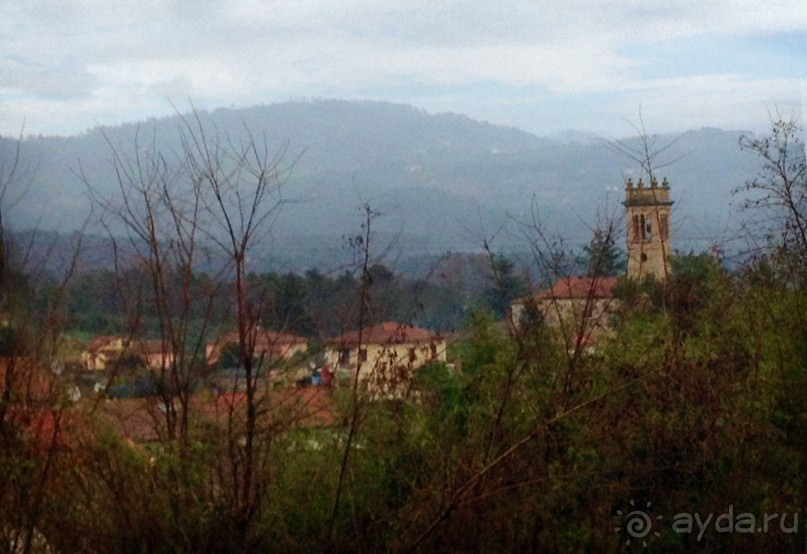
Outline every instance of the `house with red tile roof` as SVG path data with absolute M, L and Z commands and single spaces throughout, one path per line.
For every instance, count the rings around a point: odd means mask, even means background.
M 85 368 L 90 371 L 104 371 L 111 368 L 123 358 L 129 356 L 139 365 L 152 369 L 161 369 L 170 366 L 174 361 L 175 356 L 171 346 L 170 342 L 161 340 L 140 340 L 118 336 L 98 336 L 92 340 L 82 354 L 82 361 Z
M 546 325 L 558 332 L 568 348 L 577 348 L 592 349 L 594 344 L 609 328 L 611 317 L 619 307 L 619 301 L 614 297 L 619 277 L 604 276 L 584 277 L 571 276 L 558 279 L 547 289 L 519 299 L 512 303 L 511 316 L 515 328 L 521 328 L 529 318 L 538 316 Z
M 344 334 L 326 341 L 325 359 L 327 365 L 355 376 L 357 371 L 359 380 L 366 389 L 375 396 L 399 396 L 407 390 L 415 371 L 427 364 L 435 361 L 446 362 L 446 340 L 441 334 L 399 322 L 386 322 L 380 324 Z
M 159 340 L 146 340 L 142 341 L 137 341 L 132 347 L 132 353 L 142 358 L 146 368 L 157 370 L 167 368 L 171 366 L 175 360 L 175 355 L 171 343 L 167 341 Z
M 127 338 L 118 336 L 98 336 L 93 339 L 82 353 L 82 362 L 87 370 L 92 371 L 104 371 L 109 367 L 112 361 L 120 358 L 128 347 L 130 341 Z
M 308 341 L 303 337 L 287 333 L 276 332 L 258 327 L 253 329 L 248 340 L 252 342 L 254 350 L 253 357 L 262 359 L 266 362 L 281 360 L 288 360 L 299 354 L 307 352 L 308 348 Z M 206 356 L 208 365 L 218 364 L 222 359 L 222 354 L 231 348 L 237 353 L 239 342 L 239 336 L 237 332 L 231 332 L 223 335 L 206 345 Z

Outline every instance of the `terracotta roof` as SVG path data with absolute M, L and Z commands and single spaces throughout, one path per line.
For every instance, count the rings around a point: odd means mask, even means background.
M 122 339 L 125 345 L 127 340 L 117 336 L 97 336 L 87 345 L 86 351 L 90 353 L 94 353 L 106 347 L 111 343 L 117 339 Z
M 269 392 L 259 391 L 256 396 L 258 411 L 262 424 L 281 429 L 292 427 L 318 427 L 334 425 L 336 418 L 334 413 L 335 409 L 331 394 L 326 387 L 290 387 L 272 390 Z M 229 416 L 231 409 L 236 411 L 233 417 L 242 418 L 246 403 L 246 394 L 242 392 L 225 392 L 214 395 L 211 400 L 202 395 L 195 395 L 192 400 L 196 408 L 221 423 Z
M 612 298 L 618 281 L 618 277 L 565 277 L 557 280 L 550 289 L 540 292 L 533 296 L 535 300 L 558 299 Z
M 307 339 L 293 334 L 276 332 L 264 329 L 258 328 L 255 335 L 255 342 L 254 349 L 256 353 L 268 352 L 275 354 L 284 354 L 284 348 L 288 348 L 296 345 L 307 344 Z M 239 341 L 239 333 L 234 331 L 220 336 L 213 342 L 207 344 L 208 354 L 208 363 L 213 364 L 217 362 L 221 354 L 221 350 L 231 344 L 238 345 Z
M 336 423 L 335 408 L 331 393 L 328 388 L 316 386 L 292 387 L 272 390 L 269 394 L 268 416 L 273 425 L 299 427 L 327 427 L 332 426 Z
M 102 406 L 102 413 L 108 422 L 126 438 L 135 442 L 150 442 L 158 440 L 160 435 L 164 430 L 159 417 L 155 417 L 156 399 L 133 398 L 107 399 Z
M 422 328 L 414 327 L 410 325 L 394 322 L 387 322 L 366 328 L 361 331 L 361 343 L 366 344 L 402 344 L 426 342 L 442 338 L 439 334 Z M 343 346 L 355 345 L 359 343 L 359 331 L 352 331 L 327 341 L 329 344 Z
M 260 426 L 286 430 L 291 427 L 321 427 L 334 425 L 336 421 L 334 402 L 327 389 L 320 387 L 278 389 L 270 392 L 259 391 L 256 396 Z M 147 399 L 116 399 L 106 401 L 103 405 L 102 413 L 108 422 L 126 438 L 135 442 L 150 442 L 160 440 L 165 434 L 164 416 L 160 411 L 160 399 L 151 398 Z M 242 392 L 226 392 L 212 395 L 205 393 L 193 395 L 189 401 L 193 421 L 205 418 L 217 425 L 226 425 L 231 413 L 235 421 L 242 421 L 245 413 L 246 394 Z
M 281 333 L 263 329 L 257 329 L 255 336 L 255 340 L 256 350 L 264 347 L 280 345 L 290 345 L 307 343 L 307 339 L 303 337 L 286 333 Z M 225 334 L 217 338 L 213 344 L 220 346 L 231 344 L 238 344 L 239 338 L 238 332 L 233 331 Z
M 152 354 L 157 354 L 172 353 L 172 346 L 170 342 L 157 339 L 155 340 L 146 340 L 137 342 L 134 347 L 137 353 L 145 355 Z

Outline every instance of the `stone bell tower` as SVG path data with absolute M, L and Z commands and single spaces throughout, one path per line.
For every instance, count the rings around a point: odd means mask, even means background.
M 669 187 L 666 177 L 660 186 L 654 178 L 648 187 L 640 179 L 635 186 L 629 178 L 626 184 L 624 205 L 626 209 L 627 229 L 627 250 L 628 254 L 627 269 L 627 278 L 639 280 L 651 275 L 660 281 L 665 281 L 670 274 L 671 237 L 670 214 L 673 202 L 670 198 Z

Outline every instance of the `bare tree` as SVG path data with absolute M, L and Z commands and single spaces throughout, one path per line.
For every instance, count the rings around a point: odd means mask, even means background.
M 682 133 L 662 142 L 658 135 L 651 135 L 647 129 L 640 109 L 638 116 L 638 123 L 627 122 L 629 126 L 635 131 L 638 138 L 612 139 L 606 140 L 603 144 L 622 156 L 638 164 L 641 172 L 640 177 L 646 179 L 648 183 L 658 180 L 658 172 L 664 168 L 672 165 L 687 156 L 689 152 L 669 158 L 669 151 L 688 133 Z
M 636 133 L 637 137 L 622 139 L 612 139 L 605 142 L 608 147 L 621 156 L 639 165 L 640 174 L 636 187 L 648 191 L 655 207 L 649 215 L 649 219 L 641 230 L 643 238 L 646 231 L 652 235 L 654 228 L 663 254 L 661 277 L 665 281 L 672 271 L 668 260 L 669 248 L 669 237 L 665 231 L 670 223 L 662 218 L 661 210 L 658 206 L 661 194 L 659 184 L 666 194 L 666 178 L 659 182 L 659 171 L 674 164 L 691 153 L 689 152 L 671 156 L 671 150 L 688 133 L 682 133 L 665 140 L 661 136 L 648 134 L 640 109 L 638 116 L 638 124 L 628 123 Z M 628 264 L 629 270 L 634 260 L 629 256 Z M 644 257 L 638 261 L 639 268 L 643 266 Z M 627 179 L 629 188 L 633 186 L 632 179 Z M 639 228 L 639 222 L 635 221 L 634 226 Z
M 191 313 L 199 299 L 192 295 L 193 272 L 200 256 L 199 248 L 201 197 L 195 183 L 181 165 L 182 159 L 171 159 L 160 151 L 154 136 L 144 145 L 138 129 L 134 138 L 134 153 L 129 155 L 107 138 L 118 187 L 117 194 L 107 199 L 90 188 L 106 216 L 123 224 L 130 249 L 135 253 L 137 271 L 148 281 L 148 291 L 144 294 L 131 290 L 132 283 L 120 277 L 119 286 L 131 289 L 122 296 L 129 305 L 130 330 L 126 339 L 129 353 L 138 354 L 141 349 L 145 310 L 156 315 L 160 350 L 159 363 L 149 365 L 160 398 L 166 436 L 170 440 L 179 439 L 182 450 L 187 448 L 189 402 L 194 379 L 191 369 L 203 360 L 203 333 L 193 333 L 190 325 Z M 113 245 L 119 274 L 122 270 L 118 242 L 111 227 L 105 223 Z M 85 174 L 84 179 L 90 185 L 89 179 Z M 201 301 L 212 302 L 212 297 Z
M 162 356 L 152 373 L 157 386 L 166 438 L 178 441 L 181 454 L 187 451 L 193 390 L 205 365 L 205 337 L 215 322 L 211 321 L 215 303 L 232 300 L 240 369 L 228 394 L 225 443 L 227 469 L 214 472 L 222 482 L 215 488 L 226 497 L 240 544 L 246 544 L 249 529 L 267 485 L 263 470 L 266 458 L 264 435 L 260 425 L 259 405 L 268 398 L 259 394 L 259 381 L 268 369 L 267 360 L 255 353 L 261 307 L 250 300 L 247 260 L 264 238 L 283 203 L 281 188 L 292 164 L 284 165 L 285 146 L 273 151 L 266 137 L 257 138 L 245 125 L 241 139 L 233 138 L 205 123 L 201 114 L 194 110 L 188 115 L 179 115 L 180 150 L 172 153 L 160 148 L 155 136 L 142 145 L 138 131 L 131 154 L 108 141 L 119 188 L 112 198 L 93 193 L 105 210 L 106 218 L 123 224 L 129 243 L 148 282 L 147 295 L 130 294 L 130 349 L 134 354 L 145 324 L 143 313 L 155 313 Z M 214 286 L 203 288 L 196 283 L 195 272 L 202 263 L 222 264 L 215 282 L 232 284 L 231 292 Z M 244 402 L 235 401 L 242 374 L 245 391 Z
M 326 545 L 334 548 L 335 530 L 335 524 L 339 510 L 354 441 L 359 430 L 364 404 L 367 399 L 360 394 L 360 379 L 363 361 L 360 355 L 357 359 L 357 365 L 351 386 L 351 410 L 347 435 L 342 453 L 339 472 L 330 516 L 328 520 L 325 536 Z M 379 215 L 373 211 L 369 203 L 365 202 L 362 207 L 364 217 L 361 227 L 361 234 L 351 238 L 349 242 L 360 268 L 360 275 L 358 323 L 358 343 L 356 347 L 361 352 L 364 338 L 363 334 L 366 320 L 370 306 L 370 294 L 371 278 L 370 274 L 371 256 L 372 222 Z
M 742 201 L 742 207 L 764 216 L 760 220 L 765 230 L 775 232 L 779 238 L 774 241 L 774 245 L 793 255 L 793 259 L 803 268 L 807 262 L 807 164 L 805 160 L 805 145 L 800 136 L 803 131 L 796 118 L 786 119 L 779 117 L 771 123 L 771 133 L 761 138 L 745 135 L 740 140 L 740 146 L 762 158 L 762 167 L 758 175 L 735 190 L 735 195 L 743 192 L 752 195 Z
M 266 484 L 259 469 L 263 466 L 265 453 L 257 442 L 259 438 L 258 413 L 258 381 L 264 368 L 260 358 L 256 365 L 255 350 L 260 308 L 249 304 L 247 265 L 249 255 L 265 236 L 283 204 L 282 188 L 291 166 L 285 159 L 287 143 L 276 150 L 270 149 L 266 135 L 259 141 L 244 124 L 245 139 L 237 140 L 219 134 L 209 136 L 198 112 L 194 111 L 191 116 L 182 118 L 183 154 L 208 220 L 204 228 L 206 235 L 226 256 L 232 273 L 236 311 L 235 315 L 241 366 L 243 370 L 246 390 L 244 433 L 228 425 L 228 446 L 230 453 L 231 486 L 234 500 L 236 525 L 242 541 L 246 541 L 249 525 L 255 515 Z M 236 409 L 233 402 L 229 410 Z
M 65 384 L 59 376 L 61 367 L 58 357 L 64 330 L 64 304 L 67 288 L 76 272 L 82 244 L 82 231 L 75 234 L 69 249 L 57 237 L 47 242 L 40 236 L 38 220 L 27 232 L 28 238 L 20 241 L 18 224 L 12 225 L 14 211 L 19 208 L 34 185 L 37 166 L 24 160 L 22 130 L 15 141 L 0 140 L 0 337 L 0 453 L 0 540 L 4 547 L 16 552 L 47 551 L 50 547 L 46 529 L 48 504 L 52 490 L 64 476 L 70 457 L 63 447 L 62 422 L 72 416 Z M 61 267 L 54 272 L 47 267 L 49 262 Z M 54 262 L 57 253 L 61 258 Z

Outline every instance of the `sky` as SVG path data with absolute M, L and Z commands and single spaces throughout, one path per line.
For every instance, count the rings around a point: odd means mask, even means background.
M 775 113 L 799 117 L 807 108 L 807 0 L 468 0 L 461 2 L 434 0 L 141 0 L 125 2 L 110 0 L 3 0 L 0 13 L 0 135 L 77 134 L 93 127 L 167 116 L 191 102 L 199 108 L 240 107 L 315 98 L 370 99 L 410 104 L 433 113 L 447 111 L 544 135 L 569 128 L 623 137 L 642 118 L 649 132 L 672 132 L 705 127 L 762 132 Z

